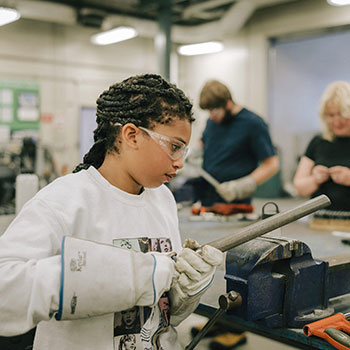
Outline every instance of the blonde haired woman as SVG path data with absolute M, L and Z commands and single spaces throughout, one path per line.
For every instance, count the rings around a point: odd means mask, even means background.
M 294 185 L 299 194 L 303 196 L 310 196 L 314 197 L 320 194 L 325 194 L 330 197 L 332 204 L 328 209 L 335 210 L 350 211 L 350 100 L 350 83 L 342 81 L 336 81 L 327 86 L 321 98 L 319 109 L 319 113 L 323 127 L 323 133 L 314 137 L 309 144 L 304 156 L 301 159 L 294 178 Z

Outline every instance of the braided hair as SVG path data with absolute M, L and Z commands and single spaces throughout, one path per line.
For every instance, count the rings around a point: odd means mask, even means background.
M 161 76 L 154 74 L 145 74 L 131 77 L 119 83 L 114 84 L 107 90 L 102 93 L 97 100 L 97 110 L 96 117 L 97 127 L 94 131 L 94 144 L 84 157 L 83 162 L 76 167 L 73 172 L 78 172 L 83 169 L 87 169 L 91 165 L 98 169 L 101 166 L 107 153 L 112 152 L 120 153 L 115 141 L 122 129 L 114 124 L 123 125 L 129 123 L 151 129 L 158 123 L 163 124 L 170 124 L 175 119 L 188 120 L 191 124 L 194 120 L 192 113 L 192 104 L 182 91 L 174 85 L 164 80 Z

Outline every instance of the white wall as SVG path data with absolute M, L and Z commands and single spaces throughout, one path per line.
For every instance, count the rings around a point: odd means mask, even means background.
M 0 28 L 0 79 L 30 80 L 38 82 L 40 86 L 41 104 L 41 113 L 52 113 L 54 117 L 52 123 L 43 123 L 41 129 L 41 141 L 52 148 L 59 170 L 64 165 L 68 165 L 68 172 L 80 161 L 79 152 L 79 118 L 81 106 L 94 106 L 98 95 L 114 83 L 134 74 L 157 71 L 157 64 L 152 39 L 136 38 L 127 42 L 112 46 L 98 47 L 90 44 L 90 36 L 95 31 L 79 26 L 69 26 L 22 19 L 18 21 Z
M 216 79 L 221 81 L 226 84 L 231 89 L 234 99 L 242 103 L 246 103 L 247 93 L 247 80 L 246 80 L 248 65 L 248 53 L 243 38 L 239 38 L 225 42 L 225 51 L 216 54 L 185 57 L 181 57 L 179 68 L 179 78 L 180 86 L 190 97 L 194 104 L 194 113 L 196 120 L 194 125 L 191 143 L 193 144 L 197 142 L 205 125 L 207 117 L 207 113 L 201 110 L 198 105 L 199 101 L 199 94 L 202 87 L 207 80 L 212 79 Z

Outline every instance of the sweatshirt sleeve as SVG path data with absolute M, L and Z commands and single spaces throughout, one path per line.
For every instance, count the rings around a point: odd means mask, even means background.
M 60 249 L 62 228 L 52 211 L 41 201 L 35 198 L 27 203 L 5 232 L 0 238 L 0 336 L 11 336 L 25 333 L 34 327 L 42 320 L 48 320 L 58 310 L 61 266 L 61 260 Z
M 104 314 L 125 310 L 135 305 L 144 306 L 154 305 L 165 291 L 169 290 L 174 272 L 174 261 L 165 254 L 157 253 L 147 254 L 132 251 L 105 244 L 62 235 L 71 233 L 45 203 L 38 199 L 33 199 L 25 205 L 23 209 L 0 239 L 0 332 L 1 336 L 11 336 L 24 333 L 36 326 L 41 321 L 47 321 L 55 314 L 57 320 L 75 319 L 98 316 Z

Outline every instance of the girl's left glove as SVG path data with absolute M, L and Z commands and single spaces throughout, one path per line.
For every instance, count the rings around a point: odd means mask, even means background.
M 201 247 L 195 240 L 185 240 L 184 248 L 178 257 L 175 266 L 175 273 L 169 293 L 170 301 L 171 324 L 175 326 L 192 313 L 198 305 L 200 297 L 209 287 L 213 280 L 216 267 L 222 263 L 224 254 L 219 250 L 208 245 L 202 246 L 199 254 L 194 250 Z

